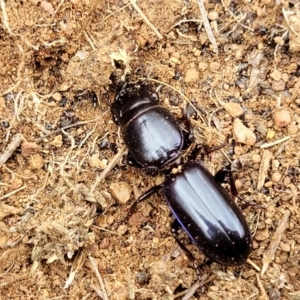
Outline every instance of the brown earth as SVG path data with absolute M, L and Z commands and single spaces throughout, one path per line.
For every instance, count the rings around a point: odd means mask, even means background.
M 220 0 L 203 1 L 218 48 L 217 54 L 207 35 L 197 1 L 138 0 L 136 4 L 158 32 L 149 26 L 129 0 L 80 0 L 26 1 L 0 0 L 0 154 L 0 265 L 0 299 L 101 299 L 105 290 L 109 299 L 171 299 L 197 282 L 196 272 L 170 233 L 171 213 L 162 196 L 155 195 L 139 205 L 133 215 L 119 227 L 117 221 L 122 219 L 133 201 L 147 189 L 163 180 L 160 174 L 150 176 L 146 171 L 127 166 L 124 159 L 118 159 L 124 148 L 118 127 L 112 121 L 109 107 L 114 97 L 112 78 L 130 76 L 131 80 L 147 78 L 153 89 L 159 87 L 160 102 L 180 120 L 188 100 L 207 114 L 198 113 L 193 120 L 196 142 L 216 146 L 226 141 L 226 146 L 205 158 L 206 165 L 213 174 L 229 161 L 233 162 L 234 176 L 240 196 L 260 206 L 239 204 L 253 233 L 253 250 L 247 263 L 239 269 L 213 264 L 203 268 L 202 275 L 209 282 L 188 299 L 300 299 L 300 220 L 299 205 L 300 171 L 299 166 L 300 92 L 300 6 L 297 0 L 281 0 L 241 1 Z M 200 265 L 206 258 L 195 246 L 187 244 Z M 101 287 L 92 264 L 93 259 L 103 281 Z M 110 162 L 117 163 L 112 169 L 106 169 Z M 266 272 L 260 275 L 264 264 Z M 17 137 L 21 139 L 11 147 Z

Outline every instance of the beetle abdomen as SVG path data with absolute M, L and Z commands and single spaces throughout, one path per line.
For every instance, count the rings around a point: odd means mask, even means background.
M 155 106 L 150 108 L 142 113 L 137 115 L 129 121 L 123 129 L 123 138 L 131 154 L 137 162 L 143 166 L 155 167 L 160 168 L 175 160 L 180 154 L 184 142 L 182 131 L 171 113 L 162 107 Z
M 250 231 L 242 213 L 226 191 L 220 185 L 216 183 L 211 173 L 199 163 L 195 161 L 191 161 L 183 166 L 182 172 L 177 174 L 168 176 L 163 185 L 164 194 L 171 209 L 176 218 L 195 244 L 210 258 L 224 265 L 242 265 L 246 260 L 251 251 L 252 239 Z

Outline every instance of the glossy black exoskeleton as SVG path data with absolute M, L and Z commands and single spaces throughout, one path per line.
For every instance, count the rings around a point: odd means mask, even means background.
M 124 141 L 132 157 L 136 163 L 142 167 L 147 167 L 162 168 L 171 162 L 175 161 L 180 155 L 184 142 L 183 132 L 173 116 L 168 110 L 159 105 L 159 99 L 157 94 L 150 91 L 147 85 L 136 85 L 128 84 L 119 91 L 111 108 L 114 120 L 121 128 Z
M 168 204 L 176 219 L 195 245 L 214 261 L 224 265 L 235 266 L 244 264 L 250 254 L 252 246 L 252 239 L 250 230 L 241 211 L 233 201 L 231 197 L 219 183 L 222 176 L 214 176 L 197 161 L 192 160 L 182 165 L 178 173 L 167 175 L 165 181 L 160 185 L 153 187 L 141 196 L 132 207 L 149 197 L 153 193 L 161 189 Z M 111 108 L 115 122 L 121 127 L 124 139 L 129 151 L 133 157 L 141 166 L 161 168 L 174 161 L 179 157 L 183 146 L 184 140 L 182 131 L 172 115 L 165 109 L 158 105 L 158 96 L 150 91 L 146 85 L 135 86 L 129 85 L 119 92 Z
M 242 213 L 230 196 L 221 185 L 216 182 L 212 174 L 200 163 L 196 161 L 190 161 L 182 166 L 182 172 L 168 175 L 161 187 L 169 206 L 177 220 L 193 242 L 203 253 L 214 261 L 224 265 L 235 266 L 244 264 L 248 257 L 251 251 L 252 240 L 251 233 Z

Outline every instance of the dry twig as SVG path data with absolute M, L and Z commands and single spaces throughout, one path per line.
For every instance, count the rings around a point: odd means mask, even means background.
M 290 210 L 286 210 L 282 218 L 279 223 L 276 231 L 271 240 L 268 251 L 264 253 L 262 261 L 263 261 L 263 265 L 261 273 L 261 277 L 264 274 L 268 267 L 270 263 L 274 260 L 274 256 L 280 242 L 283 234 L 288 224 L 290 214 Z
M 97 264 L 95 260 L 92 256 L 88 255 L 90 256 L 88 256 L 92 266 L 93 270 L 94 271 L 97 278 L 100 284 L 102 290 L 103 300 L 108 300 L 108 298 L 104 284 L 104 283 L 101 276 L 99 271 L 98 268 Z
M 209 40 L 212 44 L 214 48 L 214 52 L 217 53 L 218 53 L 218 48 L 215 37 L 214 36 L 208 19 L 206 10 L 202 0 L 197 0 L 200 10 L 203 22 L 204 27 L 208 36 Z
M 265 180 L 267 176 L 267 172 L 269 168 L 270 162 L 272 158 L 272 154 L 270 151 L 266 150 L 264 150 L 262 157 L 262 158 L 259 171 L 257 186 L 257 190 L 260 190 L 263 186 L 265 182 Z
M 183 300 L 188 300 L 192 298 L 194 294 L 197 290 L 200 286 L 201 288 L 201 284 L 198 280 L 188 291 L 182 299 Z
M 38 143 L 42 141 L 44 139 L 52 135 L 55 135 L 63 131 L 64 130 L 75 127 L 83 125 L 90 123 L 99 121 L 100 118 L 96 118 L 96 119 L 86 121 L 78 122 L 79 123 L 69 125 L 54 131 L 55 132 L 48 133 L 44 136 L 40 138 L 35 140 L 36 143 Z
M 0 153 L 0 167 L 1 167 L 5 164 L 8 159 L 14 152 L 19 146 L 21 143 L 23 139 L 23 135 L 19 133 L 12 137 L 11 141 L 5 150 L 1 155 Z
M 14 194 L 26 188 L 27 188 L 26 184 L 25 186 L 23 186 L 9 193 L 4 195 L 1 197 L 0 196 L 0 200 L 2 200 L 9 197 Z
M 271 147 L 284 142 L 290 139 L 290 136 L 285 136 L 287 137 L 284 137 L 278 140 L 268 143 L 263 144 L 259 147 L 262 149 Z
M 102 20 L 99 22 L 99 24 L 104 23 L 107 19 L 123 10 L 129 6 L 131 4 L 129 3 L 123 6 L 123 7 L 116 11 L 111 13 Z
M 248 258 L 246 262 L 249 264 L 255 269 L 259 272 L 261 271 L 261 268 L 254 263 L 254 262 L 249 259 Z
M 158 38 L 159 40 L 163 38 L 163 37 L 156 28 L 149 20 L 141 10 L 136 3 L 135 0 L 130 0 L 130 2 L 131 4 L 140 15 L 148 26 L 152 29 Z
M 92 195 L 94 192 L 99 183 L 104 179 L 122 156 L 125 150 L 126 146 L 124 145 L 118 152 L 114 157 L 109 163 L 99 176 L 97 176 L 96 180 L 90 191 L 89 195 Z
M 288 15 L 292 15 L 295 13 L 290 11 L 288 11 L 284 9 L 286 8 L 282 7 L 282 12 L 285 19 L 289 27 L 294 34 L 298 37 L 300 37 L 300 32 L 299 34 L 291 24 L 290 19 L 289 21 Z
M 259 277 L 259 274 L 256 274 L 257 280 L 258 285 L 261 291 L 261 295 L 262 294 L 259 298 L 259 300 L 269 300 L 269 298 L 263 285 Z

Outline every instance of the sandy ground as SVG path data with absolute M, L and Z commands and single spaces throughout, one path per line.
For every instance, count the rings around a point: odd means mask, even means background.
M 114 98 L 113 78 L 123 79 L 127 75 L 133 80 L 147 79 L 153 90 L 158 88 L 161 105 L 170 110 L 181 124 L 183 108 L 190 102 L 197 108 L 192 121 L 195 132 L 195 143 L 204 143 L 212 147 L 226 142 L 226 146 L 205 157 L 205 164 L 212 174 L 231 161 L 239 196 L 258 205 L 247 205 L 238 201 L 253 234 L 253 250 L 247 263 L 240 268 L 225 267 L 215 263 L 203 268 L 204 290 L 198 289 L 185 299 L 300 299 L 300 240 L 299 203 L 300 173 L 299 169 L 300 89 L 300 5 L 298 0 L 281 0 L 242 1 L 218 0 L 204 1 L 205 13 L 214 43 L 209 38 L 197 1 L 141 0 L 134 1 L 90 0 L 22 1 L 0 0 L 0 273 L 0 299 L 112 299 L 183 299 L 185 291 L 197 283 L 197 275 L 191 264 L 170 233 L 171 213 L 162 195 L 155 195 L 139 205 L 131 218 L 118 226 L 133 201 L 147 189 L 163 181 L 163 175 L 131 167 L 126 164 L 126 152 L 119 129 L 112 121 L 110 105 Z M 205 256 L 181 234 L 200 265 L 205 261 Z M 144 19 L 138 9 L 144 13 Z

